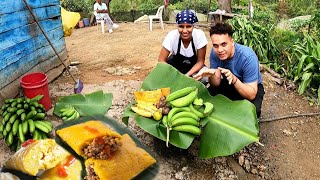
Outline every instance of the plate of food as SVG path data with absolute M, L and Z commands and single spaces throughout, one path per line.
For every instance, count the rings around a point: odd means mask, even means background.
M 49 139 L 35 140 L 31 139 L 22 144 L 21 148 L 13 155 L 7 160 L 2 169 L 1 177 L 4 176 L 4 179 L 8 179 L 35 180 L 42 180 L 57 179 L 55 180 L 64 179 L 80 179 L 81 175 L 82 166 L 80 161 L 62 147 L 57 144 L 54 139 Z
M 2 173 L 10 173 L 24 180 L 33 180 L 37 179 L 41 180 L 58 179 L 93 179 L 97 178 L 102 179 L 154 179 L 159 171 L 159 164 L 150 150 L 128 129 L 121 125 L 111 118 L 102 116 L 95 117 L 84 117 L 75 121 L 68 121 L 56 127 L 56 134 L 55 139 L 38 140 L 36 141 L 30 140 L 29 144 L 18 151 L 7 161 L 2 169 Z
M 85 117 L 76 121 L 67 121 L 56 128 L 56 142 L 81 161 L 83 166 L 82 173 L 82 178 L 93 179 L 97 178 L 102 179 L 153 179 L 157 174 L 159 170 L 159 166 L 151 151 L 128 129 L 109 117 L 101 116 L 97 116 L 95 117 Z

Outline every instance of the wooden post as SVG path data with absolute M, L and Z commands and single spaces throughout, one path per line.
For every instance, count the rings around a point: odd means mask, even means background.
M 211 0 L 209 0 L 209 2 L 207 14 L 207 24 L 209 21 L 209 15 L 211 4 Z
M 248 6 L 249 14 L 249 18 L 252 19 L 253 17 L 253 13 L 254 9 L 253 11 L 253 5 L 252 0 L 250 0 L 249 3 L 249 8 Z

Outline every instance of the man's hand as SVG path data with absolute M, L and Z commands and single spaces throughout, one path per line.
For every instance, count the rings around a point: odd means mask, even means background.
M 225 75 L 229 83 L 230 84 L 234 84 L 236 82 L 237 78 L 229 69 L 225 69 L 225 68 L 218 67 L 218 68 L 221 72 L 222 73 Z
M 193 78 L 199 81 L 200 80 L 205 77 L 210 77 L 215 74 L 215 71 L 217 70 L 213 69 L 201 69 L 197 74 L 193 75 Z

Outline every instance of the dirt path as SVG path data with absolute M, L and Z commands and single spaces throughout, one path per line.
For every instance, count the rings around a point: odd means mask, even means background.
M 197 157 L 197 140 L 186 152 L 175 149 L 167 150 L 162 143 L 158 141 L 135 125 L 133 120 L 130 121 L 130 128 L 144 144 L 148 146 L 156 155 L 160 162 L 161 169 L 156 179 L 309 179 L 320 179 L 320 131 L 316 128 L 320 126 L 319 116 L 289 119 L 278 121 L 261 123 L 261 142 L 264 146 L 253 144 L 233 156 L 202 160 Z M 148 31 L 148 23 L 137 24 L 129 23 L 120 23 L 120 28 L 115 30 L 113 34 L 103 34 L 94 27 L 76 29 L 70 37 L 65 37 L 70 61 L 77 61 L 82 63 L 71 71 L 85 83 L 84 94 L 98 90 L 102 90 L 113 94 L 113 105 L 107 114 L 119 121 L 124 108 L 133 98 L 132 91 L 139 89 L 144 77 L 155 67 L 163 39 L 168 31 L 176 27 L 172 25 L 165 25 L 165 30 L 161 30 L 158 24 L 155 24 L 152 32 Z M 307 100 L 293 92 L 287 91 L 271 82 L 264 75 L 264 82 L 266 93 L 262 109 L 262 120 L 287 115 L 318 111 L 317 107 L 310 107 Z M 50 93 L 53 101 L 60 96 L 72 94 L 73 83 L 70 77 L 61 76 L 50 84 Z M 4 147 L 4 142 L 0 141 L 1 152 L 0 159 L 2 164 L 12 152 Z M 208 60 L 211 46 L 209 41 L 206 60 Z M 62 121 L 56 120 L 57 125 Z M 208 38 L 208 32 L 204 29 Z

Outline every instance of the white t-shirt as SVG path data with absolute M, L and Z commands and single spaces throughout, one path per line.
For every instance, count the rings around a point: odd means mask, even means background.
M 176 55 L 177 53 L 178 46 L 180 34 L 179 35 L 178 29 L 177 29 L 170 31 L 165 38 L 162 44 L 162 46 L 173 54 Z M 196 51 L 207 45 L 208 42 L 206 38 L 205 34 L 202 30 L 194 28 L 192 32 L 193 42 L 195 46 Z M 191 42 L 187 48 L 186 49 L 181 41 L 181 43 L 180 54 L 186 57 L 191 57 L 194 55 Z
M 107 7 L 105 3 L 103 3 L 100 5 L 99 3 L 95 3 L 94 6 L 94 15 L 95 15 L 97 19 L 103 19 L 106 13 L 97 13 L 96 10 L 107 10 Z

